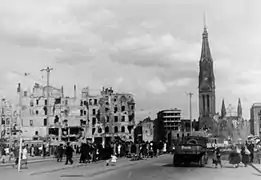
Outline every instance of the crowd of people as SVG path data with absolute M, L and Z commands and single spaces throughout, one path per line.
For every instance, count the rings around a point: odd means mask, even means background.
M 82 143 L 81 146 L 73 146 L 68 143 L 65 145 L 62 144 L 56 147 L 55 154 L 56 159 L 57 157 L 57 162 L 61 162 L 65 156 L 65 164 L 73 164 L 72 158 L 74 153 L 80 155 L 79 163 L 88 163 L 103 160 L 109 161 L 108 160 L 112 159 L 112 156 L 119 157 L 125 157 L 133 159 L 131 160 L 136 160 L 144 158 L 149 158 L 156 157 L 163 153 L 167 153 L 166 143 L 160 142 L 159 143 L 153 142 L 144 142 L 140 143 L 126 142 L 119 142 L 111 143 L 109 142 L 104 145 L 100 143 L 92 143 L 90 142 Z
M 104 160 L 115 163 L 117 158 L 126 157 L 132 160 L 137 160 L 145 158 L 151 158 L 156 157 L 163 153 L 167 153 L 167 144 L 161 141 L 157 143 L 152 141 L 150 142 L 143 142 L 139 143 L 119 141 L 120 140 L 112 142 L 108 142 L 104 144 L 96 142 L 92 143 L 93 142 L 86 141 L 86 143 L 82 143 L 77 145 L 73 143 L 65 143 L 55 146 L 51 146 L 46 143 L 40 144 L 23 144 L 21 152 L 21 164 L 27 167 L 28 157 L 40 156 L 44 158 L 47 156 L 53 155 L 57 160 L 57 162 L 62 162 L 65 158 L 65 164 L 73 164 L 73 156 L 78 154 L 79 158 L 79 163 L 88 163 L 97 161 Z M 19 143 L 14 143 L 10 148 L 8 143 L 1 147 L 1 157 L 0 162 L 3 163 L 10 162 L 14 162 L 14 167 L 17 167 L 19 158 Z
M 246 168 L 249 163 L 253 163 L 254 159 L 254 144 L 246 142 L 245 144 L 239 145 L 234 145 L 233 144 L 232 149 L 229 153 L 228 159 L 229 163 L 233 165 L 236 168 L 238 168 L 240 163 L 242 162 Z M 219 164 L 221 168 L 222 166 L 222 157 L 221 159 L 222 154 L 221 149 L 217 147 L 218 148 L 215 148 L 213 159 L 213 164 L 215 165 L 216 169 Z

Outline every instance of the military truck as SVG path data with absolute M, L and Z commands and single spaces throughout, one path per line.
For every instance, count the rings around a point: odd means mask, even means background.
M 207 137 L 199 136 L 185 136 L 187 137 L 183 137 L 182 141 L 178 143 L 175 147 L 173 158 L 173 166 L 177 166 L 183 164 L 187 164 L 196 163 L 202 167 L 204 167 L 207 163 L 208 162 L 207 147 L 208 138 Z

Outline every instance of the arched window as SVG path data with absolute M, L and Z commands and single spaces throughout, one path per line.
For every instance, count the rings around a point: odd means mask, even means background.
M 118 133 L 118 127 L 116 125 L 114 128 L 114 133 Z
M 98 133 L 102 133 L 102 130 L 100 126 L 98 129 Z
M 107 125 L 105 128 L 105 133 L 109 133 L 109 127 Z
M 121 128 L 121 132 L 125 132 L 125 127 L 123 125 Z

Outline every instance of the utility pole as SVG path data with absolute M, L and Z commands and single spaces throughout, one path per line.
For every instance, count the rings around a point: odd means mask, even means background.
M 49 94 L 50 96 L 49 92 L 50 88 L 49 89 L 50 85 L 50 81 L 49 83 L 50 79 L 50 73 L 53 69 L 54 68 L 50 68 L 49 65 L 47 68 L 43 69 L 40 70 L 42 71 L 46 71 L 47 73 L 47 88 L 46 86 L 47 90 L 47 105 L 46 103 L 47 111 L 47 115 L 46 120 L 47 118 L 47 138 L 49 134 L 49 114 L 50 110 L 49 103 Z
M 21 165 L 21 161 L 22 147 L 22 125 L 23 127 L 22 122 L 22 96 L 21 83 L 19 83 L 18 86 L 19 103 L 19 112 L 18 116 L 19 120 L 19 151 L 18 166 L 18 172 L 20 172 Z
M 191 101 L 193 94 L 194 93 L 190 92 L 186 94 L 190 97 L 189 98 L 190 112 L 190 135 L 192 135 L 192 128 L 193 130 L 192 123 L 192 102 Z

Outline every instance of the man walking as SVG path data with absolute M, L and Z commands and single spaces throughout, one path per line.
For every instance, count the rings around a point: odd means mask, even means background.
M 248 149 L 250 152 L 250 162 L 253 163 L 254 155 L 254 145 L 251 141 L 250 143 Z
M 66 164 L 67 166 L 69 160 L 70 164 L 73 164 L 73 160 L 72 159 L 74 150 L 73 149 L 70 145 L 70 144 L 68 141 L 65 152 L 66 158 L 65 166 Z

